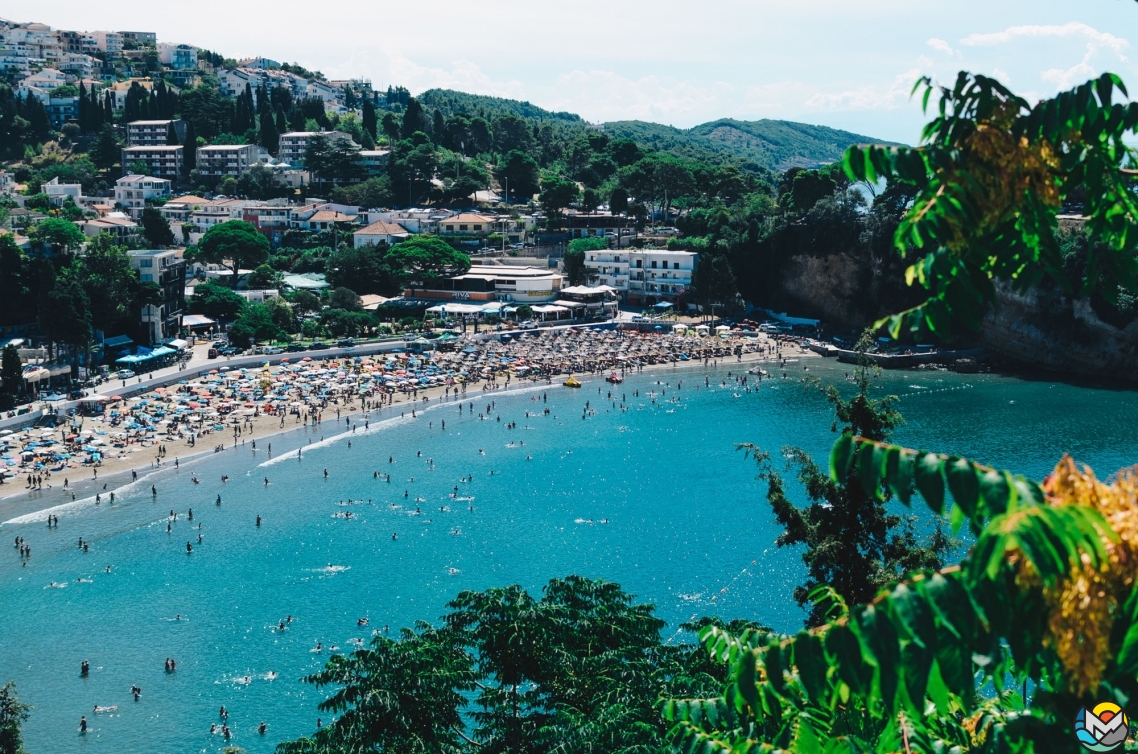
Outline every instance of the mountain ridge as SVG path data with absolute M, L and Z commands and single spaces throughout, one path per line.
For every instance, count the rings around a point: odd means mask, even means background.
M 730 118 L 720 118 L 686 129 L 640 120 L 623 120 L 591 124 L 575 113 L 548 110 L 527 101 L 473 94 L 447 89 L 429 89 L 419 95 L 418 100 L 427 109 L 439 108 L 446 116 L 462 113 L 472 116 L 486 114 L 490 119 L 507 113 L 528 119 L 547 120 L 557 127 L 583 129 L 600 125 L 613 138 L 629 138 L 660 151 L 694 159 L 708 160 L 712 156 L 727 158 L 762 169 L 781 171 L 794 167 L 814 168 L 840 160 L 845 149 L 852 144 L 872 143 L 895 145 L 896 143 L 826 126 L 776 119 L 746 121 Z

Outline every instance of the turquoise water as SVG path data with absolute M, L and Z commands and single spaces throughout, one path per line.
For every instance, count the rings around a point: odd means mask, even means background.
M 536 591 L 549 579 L 574 573 L 618 581 L 641 600 L 653 602 L 670 627 L 699 614 L 756 618 L 781 630 L 795 630 L 803 617 L 789 595 L 803 572 L 797 553 L 773 548 L 776 533 L 753 466 L 733 446 L 747 440 L 773 450 L 792 442 L 823 458 L 833 442 L 826 402 L 791 381 L 774 380 L 754 394 L 717 386 L 727 368 L 710 374 L 711 388 L 703 387 L 704 371 L 679 369 L 633 377 L 613 392 L 627 394 L 632 410 L 615 412 L 603 396 L 611 387 L 594 381 L 576 392 L 556 386 L 489 398 L 471 393 L 475 416 L 450 403 L 407 418 L 373 422 L 369 431 L 333 440 L 336 423 L 273 438 L 275 459 L 247 446 L 159 472 L 119 491 L 116 505 L 75 505 L 61 510 L 58 530 L 9 503 L 1 503 L 0 609 L 0 680 L 16 680 L 21 698 L 36 706 L 24 730 L 32 752 L 219 751 L 225 742 L 207 732 L 222 704 L 229 710 L 234 744 L 259 753 L 313 729 L 321 693 L 297 680 L 322 665 L 332 644 L 349 651 L 349 639 L 439 616 L 457 591 L 514 583 Z M 1137 394 L 986 375 L 884 373 L 880 388 L 900 394 L 908 422 L 896 439 L 1041 476 L 1066 449 L 1104 474 L 1138 459 Z M 845 367 L 816 360 L 810 373 L 840 381 Z M 19 534 L 34 548 L 28 567 L 22 567 L 11 542 Z M 476 418 L 491 399 L 502 423 Z M 92 730 L 82 739 L 75 730 L 84 713 Z M 92 715 L 94 705 L 119 705 L 116 713 Z M 287 614 L 295 619 L 284 634 L 273 629 Z M 163 672 L 167 656 L 177 660 L 177 673 Z M 78 677 L 83 658 L 92 664 L 89 678 Z M 132 683 L 143 687 L 141 702 L 129 697 Z M 180 515 L 167 534 L 167 515 L 171 507 Z M 75 547 L 80 536 L 92 544 L 87 554 Z M 270 725 L 264 738 L 254 731 L 261 719 Z M 598 413 L 581 419 L 586 400 Z M 373 478 L 374 471 L 393 475 L 390 483 Z M 665 390 L 653 404 L 646 392 Z

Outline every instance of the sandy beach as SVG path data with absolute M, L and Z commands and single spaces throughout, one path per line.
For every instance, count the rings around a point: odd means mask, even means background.
M 117 487 L 155 471 L 249 445 L 270 453 L 273 438 L 307 428 L 319 428 L 321 438 L 330 438 L 377 421 L 405 415 L 457 397 L 476 402 L 483 396 L 539 385 L 559 386 L 570 372 L 587 385 L 627 363 L 614 361 L 601 347 L 592 359 L 571 339 L 566 350 L 563 336 L 501 345 L 494 342 L 463 344 L 488 349 L 479 353 L 480 360 L 489 355 L 494 363 L 457 380 L 453 367 L 461 365 L 462 353 L 437 353 L 419 360 L 418 364 L 430 364 L 441 373 L 447 367 L 452 377 L 429 382 L 425 379 L 393 390 L 332 389 L 317 402 L 288 401 L 285 407 L 245 402 L 240 412 L 210 396 L 222 412 L 178 432 L 150 426 L 125 438 L 115 431 L 123 421 L 152 407 L 146 397 L 161 401 L 165 410 L 173 406 L 176 395 L 182 404 L 203 410 L 185 399 L 206 395 L 196 385 L 218 387 L 219 378 L 247 377 L 260 370 L 218 371 L 197 381 L 171 379 L 168 387 L 125 401 L 110 403 L 102 416 L 78 416 L 53 430 L 30 430 L 3 438 L 10 443 L 54 443 L 54 449 L 70 440 L 72 449 L 85 438 L 99 444 L 86 449 L 101 451 L 85 464 L 73 457 L 39 469 L 23 462 L 0 488 L 0 522 L 96 495 L 108 496 Z M 775 342 L 767 338 L 698 339 L 692 343 L 657 335 L 616 338 L 617 343 L 647 344 L 646 357 L 627 362 L 629 371 L 667 371 L 705 366 L 703 359 L 678 360 L 677 351 L 698 346 L 736 349 L 743 353 L 712 357 L 706 366 L 748 365 L 818 357 L 795 344 L 783 343 L 778 357 Z M 312 376 L 332 371 L 358 380 L 361 368 L 392 370 L 391 357 L 317 360 L 301 360 L 290 368 Z M 545 356 L 559 340 L 562 351 L 573 353 L 575 363 L 552 366 L 554 358 L 540 371 L 535 366 L 534 350 Z M 290 370 L 266 369 L 255 375 L 279 390 L 278 380 L 289 380 Z M 588 344 L 605 336 L 579 335 Z M 788 364 L 785 370 L 792 373 L 798 364 Z M 109 418 L 117 406 L 118 414 L 113 422 Z M 585 367 L 585 372 L 563 366 Z

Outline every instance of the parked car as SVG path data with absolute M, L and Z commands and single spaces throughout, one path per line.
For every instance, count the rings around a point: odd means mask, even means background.
M 350 337 L 348 338 L 342 339 L 337 342 L 337 347 L 351 347 L 355 345 L 355 339 Z
M 217 348 L 212 347 L 208 349 L 207 356 L 208 359 L 215 359 L 219 357 L 219 352 Z
M 213 348 L 221 349 L 229 345 L 228 341 L 222 340 L 218 340 L 211 344 Z
M 285 347 L 285 352 L 289 353 L 293 353 L 302 352 L 308 349 L 305 345 L 297 343 L 293 343 Z
M 283 349 L 279 347 L 273 346 L 262 347 L 261 351 L 263 354 L 270 355 L 275 355 L 283 353 Z
M 319 341 L 315 341 L 309 345 L 308 350 L 312 351 L 319 350 L 324 350 L 329 348 L 330 346 L 327 344 Z
M 114 373 L 115 378 L 122 380 L 127 379 L 134 378 L 136 375 L 136 373 L 129 369 L 121 369 Z
M 535 322 L 532 320 L 526 320 L 519 323 L 519 327 L 524 328 L 532 328 L 536 326 Z

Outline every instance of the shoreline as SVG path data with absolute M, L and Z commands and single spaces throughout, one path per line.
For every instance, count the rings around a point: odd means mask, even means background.
M 212 447 L 200 450 L 181 439 L 175 440 L 158 440 L 148 446 L 139 445 L 134 453 L 108 458 L 98 468 L 100 477 L 88 476 L 73 482 L 72 476 L 93 469 L 81 467 L 54 472 L 46 489 L 34 490 L 8 483 L 0 488 L 0 527 L 38 520 L 38 516 L 73 503 L 77 505 L 94 501 L 95 495 L 107 495 L 137 484 L 159 472 L 177 468 L 182 464 L 200 463 L 205 458 L 221 454 L 238 446 L 225 443 L 225 450 L 215 451 Z M 337 429 L 335 425 L 351 416 L 379 423 L 401 418 L 395 410 L 418 409 L 420 414 L 441 405 L 458 402 L 453 394 L 448 397 L 444 387 L 431 387 L 421 391 L 422 395 L 416 399 L 397 394 L 393 404 L 363 410 L 356 402 L 341 406 L 329 406 L 329 410 L 340 409 L 341 415 L 331 420 L 334 433 L 317 442 L 330 444 L 353 432 L 350 427 Z M 287 438 L 293 432 L 325 427 L 329 420 L 318 425 L 295 423 L 280 428 L 278 416 L 262 415 L 252 419 L 253 429 L 243 430 L 242 445 L 250 441 L 270 442 L 275 437 Z M 730 364 L 780 363 L 781 359 L 758 353 L 744 353 L 741 360 L 725 358 L 706 365 L 701 361 L 684 361 L 644 365 L 642 370 L 629 373 L 626 377 L 672 369 L 691 369 L 697 367 L 724 369 Z M 559 375 L 550 382 L 520 379 L 485 390 L 478 388 L 461 394 L 464 400 L 472 400 L 474 396 L 505 395 L 545 388 L 563 388 L 560 379 L 570 375 Z M 167 452 L 156 466 L 152 460 L 142 467 L 132 461 L 142 461 L 140 449 L 155 449 L 159 445 L 166 446 Z M 820 355 L 796 345 L 800 352 L 785 354 L 788 359 L 823 359 Z M 605 378 L 599 373 L 573 373 L 585 385 Z M 256 468 L 268 462 L 283 460 L 285 456 L 280 454 L 252 464 L 249 468 Z M 137 479 L 123 477 L 132 470 L 138 472 Z M 61 477 L 70 481 L 66 490 L 59 481 Z M 191 452 L 179 455 L 178 450 Z

